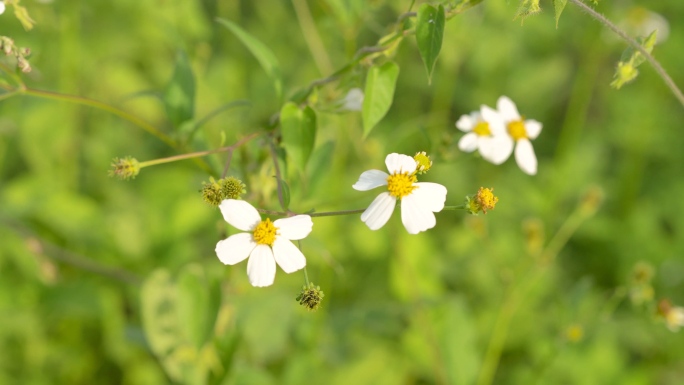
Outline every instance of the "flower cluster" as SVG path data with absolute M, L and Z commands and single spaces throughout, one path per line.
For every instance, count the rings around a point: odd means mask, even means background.
M 458 146 L 462 151 L 471 152 L 477 150 L 484 159 L 494 164 L 501 164 L 509 158 L 515 147 L 515 158 L 518 165 L 526 174 L 533 175 L 537 173 L 537 159 L 531 142 L 540 134 L 543 125 L 535 120 L 526 120 L 519 113 L 515 104 L 507 96 L 502 96 L 498 99 L 496 110 L 484 105 L 479 110 L 466 115 L 462 115 L 456 123 L 457 128 L 466 133 L 459 141 Z
M 201 193 L 205 202 L 213 206 L 219 206 L 221 202 L 227 199 L 240 199 L 241 195 L 246 193 L 246 187 L 244 183 L 238 179 L 233 177 L 221 178 L 217 181 L 211 177 L 209 182 L 203 182 Z

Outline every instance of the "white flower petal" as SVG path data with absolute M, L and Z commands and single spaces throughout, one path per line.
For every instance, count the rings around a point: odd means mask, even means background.
M 348 92 L 343 101 L 344 104 L 342 108 L 346 110 L 353 111 L 361 111 L 364 97 L 363 91 L 359 88 L 351 88 Z
M 401 204 L 401 212 L 402 222 L 407 230 L 411 234 L 416 234 L 431 228 L 435 226 L 436 222 L 435 216 L 431 210 L 424 206 L 424 203 L 418 195 L 413 194 L 403 197 Z
M 231 225 L 243 231 L 252 231 L 261 220 L 261 218 L 258 212 L 252 205 L 245 201 L 232 199 L 228 199 L 221 202 L 219 206 L 221 212 L 225 220 Z
M 485 141 L 480 141 L 480 152 L 483 158 L 496 165 L 501 164 L 507 160 L 513 152 L 514 142 L 512 138 L 506 134 L 502 134 L 489 138 Z
M 273 222 L 274 226 L 278 228 L 276 240 L 281 237 L 290 240 L 299 240 L 305 238 L 312 230 L 313 223 L 311 217 L 308 215 L 297 215 L 292 217 L 279 219 Z
M 250 253 L 257 245 L 253 238 L 251 233 L 239 233 L 231 236 L 224 240 L 218 242 L 215 250 L 219 259 L 223 264 L 232 265 L 239 263 L 248 257 Z
M 386 224 L 390 217 L 396 205 L 396 198 L 391 195 L 387 192 L 384 192 L 379 195 L 374 200 L 361 216 L 361 220 L 372 230 L 377 230 Z
M 427 182 L 414 183 L 416 187 L 409 196 L 413 197 L 412 200 L 414 199 L 427 209 L 434 212 L 438 212 L 442 210 L 446 199 L 447 191 L 446 187 L 440 184 Z M 403 202 L 407 197 L 402 198 L 402 209 L 403 207 Z
M 300 250 L 290 241 L 286 239 L 280 238 L 273 243 L 273 254 L 278 265 L 288 274 L 304 268 L 306 265 L 306 259 Z
M 489 107 L 485 105 L 481 105 L 480 111 L 481 111 L 482 120 L 488 123 L 490 131 L 493 135 L 497 135 L 506 133 L 506 125 L 503 116 L 496 110 Z
M 530 175 L 535 175 L 537 171 L 537 161 L 535 153 L 532 145 L 530 141 L 526 139 L 521 139 L 516 142 L 515 157 L 516 161 L 520 168 L 526 173 Z
M 0 15 L 4 13 L 5 10 L 5 6 L 4 2 L 0 1 Z
M 474 128 L 478 121 L 478 116 L 473 114 L 463 114 L 455 124 L 458 129 L 464 132 L 470 132 Z
M 252 252 L 249 258 L 247 266 L 247 273 L 251 284 L 256 287 L 261 287 L 270 286 L 274 281 L 276 270 L 276 263 L 273 254 L 273 252 L 269 246 L 261 244 L 257 246 Z
M 526 133 L 529 139 L 536 139 L 541 131 L 542 129 L 542 123 L 539 122 L 535 120 L 526 120 L 524 123 Z
M 361 191 L 366 191 L 383 185 L 387 185 L 387 179 L 389 176 L 388 174 L 382 171 L 378 170 L 371 170 L 363 172 L 360 176 L 359 179 L 352 187 L 356 190 Z
M 472 132 L 466 134 L 459 140 L 458 145 L 459 149 L 465 152 L 471 152 L 475 150 L 478 146 L 478 135 Z
M 501 96 L 497 102 L 497 107 L 498 111 L 506 122 L 515 121 L 520 120 L 520 115 L 515 104 L 513 103 L 511 99 L 505 96 Z
M 392 153 L 387 156 L 385 162 L 387 167 L 390 174 L 404 173 L 407 172 L 411 175 L 415 170 L 417 165 L 415 160 L 411 157 L 407 155 Z

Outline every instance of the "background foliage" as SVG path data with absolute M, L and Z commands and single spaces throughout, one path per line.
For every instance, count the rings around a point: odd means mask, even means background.
M 426 179 L 447 185 L 449 204 L 458 204 L 481 186 L 494 187 L 500 201 L 495 212 L 475 217 L 459 212 L 440 212 L 436 229 L 410 237 L 395 214 L 386 227 L 373 233 L 354 216 L 315 218 L 314 231 L 302 244 L 311 278 L 327 293 L 321 310 L 310 314 L 294 302 L 303 282 L 302 274 L 277 274 L 276 284 L 263 290 L 250 287 L 243 264 L 225 268 L 214 255 L 215 244 L 229 231 L 218 210 L 206 205 L 197 192 L 209 175 L 190 160 L 148 168 L 130 183 L 106 177 L 111 158 L 128 154 L 142 161 L 179 153 L 123 119 L 93 108 L 19 95 L 0 102 L 0 384 L 150 384 L 178 382 L 192 384 L 467 384 L 486 383 L 481 374 L 493 333 L 501 351 L 494 384 L 679 384 L 684 376 L 684 336 L 668 331 L 648 306 L 635 306 L 620 297 L 629 289 L 630 273 L 638 260 L 653 264 L 655 296 L 684 304 L 684 203 L 682 107 L 645 63 L 637 80 L 617 91 L 608 86 L 625 45 L 568 3 L 556 29 L 552 1 L 542 2 L 542 14 L 514 21 L 518 3 L 488 0 L 446 22 L 441 53 L 432 70 L 431 85 L 413 37 L 399 44 L 394 61 L 400 66 L 393 106 L 366 138 L 361 113 L 335 113 L 335 105 L 351 87 L 363 88 L 367 66 L 363 64 L 342 80 L 321 88 L 315 95 L 317 138 L 306 170 L 287 169 L 292 211 L 364 208 L 376 195 L 350 189 L 362 171 L 382 167 L 386 153 L 429 151 L 436 164 Z M 85 96 L 117 105 L 177 138 L 187 138 L 187 151 L 216 148 L 262 129 L 296 90 L 348 63 L 359 47 L 373 45 L 409 6 L 409 1 L 332 0 L 308 2 L 317 33 L 298 21 L 294 1 L 25 1 L 37 26 L 29 33 L 8 14 L 0 16 L 0 33 L 31 49 L 33 72 L 24 78 L 31 87 Z M 456 118 L 484 104 L 494 105 L 499 95 L 510 95 L 524 115 L 545 123 L 535 143 L 540 172 L 534 178 L 521 173 L 512 159 L 499 167 L 457 150 Z M 230 172 L 247 183 L 249 201 L 262 208 L 278 209 L 273 172 L 265 142 L 256 140 L 235 153 Z M 684 84 L 684 28 L 676 16 L 684 14 L 682 1 L 656 0 L 643 4 L 670 20 L 670 37 L 652 51 L 679 85 Z M 596 214 L 582 224 L 551 264 L 533 258 L 564 222 L 591 185 L 602 189 L 605 200 Z M 225 18 L 269 47 L 280 64 L 282 86 L 276 85 L 236 34 L 214 20 Z M 604 1 L 597 8 L 616 22 L 636 17 L 640 4 L 628 1 Z M 192 124 L 218 107 L 246 99 L 224 111 L 194 131 Z M 223 167 L 225 154 L 206 158 L 215 171 Z M 319 35 L 322 45 L 312 53 L 305 36 Z

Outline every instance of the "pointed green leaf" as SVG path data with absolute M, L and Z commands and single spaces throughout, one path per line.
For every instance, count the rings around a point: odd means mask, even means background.
M 299 170 L 303 171 L 312 152 L 314 146 L 316 134 L 316 116 L 314 111 L 308 106 L 302 109 L 292 102 L 288 102 L 282 108 L 280 114 L 281 131 L 283 140 L 282 141 L 284 147 L 290 160 Z
M 169 120 L 172 124 L 177 129 L 185 122 L 193 118 L 194 114 L 195 84 L 194 76 L 192 70 L 188 57 L 184 52 L 180 51 L 176 57 L 176 64 L 173 76 L 167 85 L 163 95 L 163 100 Z
M 245 31 L 237 25 L 225 19 L 218 18 L 217 21 L 231 31 L 237 37 L 241 40 L 241 41 L 255 57 L 268 76 L 270 77 L 273 83 L 277 98 L 280 101 L 282 97 L 282 77 L 279 63 L 276 57 L 270 49 L 263 43 Z
M 559 19 L 567 3 L 567 0 L 553 0 L 554 2 L 555 14 L 556 28 L 558 28 Z
M 372 129 L 387 113 L 392 103 L 397 79 L 399 72 L 399 66 L 393 62 L 387 62 L 380 66 L 372 66 L 368 72 L 366 81 L 362 111 L 362 116 L 364 132 L 365 137 Z
M 418 9 L 416 29 L 416 38 L 420 54 L 425 65 L 427 72 L 429 83 L 431 82 L 432 73 L 442 45 L 445 22 L 445 13 L 442 5 L 435 7 L 429 4 L 424 4 Z

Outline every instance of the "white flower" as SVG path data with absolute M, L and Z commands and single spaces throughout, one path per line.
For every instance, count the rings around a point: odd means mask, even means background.
M 218 242 L 216 246 L 216 253 L 221 262 L 231 265 L 241 262 L 249 256 L 247 267 L 247 272 L 251 285 L 258 287 L 270 286 L 274 281 L 276 270 L 276 262 L 287 274 L 305 268 L 306 262 L 305 257 L 297 247 L 290 241 L 304 239 L 312 230 L 313 223 L 309 215 L 300 215 L 279 219 L 273 222 L 268 219 L 262 221 L 258 211 L 247 202 L 240 200 L 227 199 L 222 202 L 219 207 L 224 218 L 227 222 L 238 229 L 246 232 L 233 235 L 224 240 Z
M 3 1 L 0 1 L 0 15 L 4 13 L 5 9 L 5 5 Z
M 397 199 L 401 199 L 401 212 L 402 222 L 410 234 L 416 234 L 436 226 L 436 219 L 433 212 L 438 212 L 443 209 L 447 191 L 444 186 L 434 183 L 418 183 L 415 174 L 417 164 L 413 157 L 401 154 L 393 153 L 387 156 L 385 161 L 389 174 L 379 170 L 371 170 L 363 172 L 358 180 L 352 187 L 359 191 L 365 191 L 382 186 L 387 186 L 387 191 L 380 194 L 376 198 L 364 212 L 361 216 L 361 220 L 372 230 L 377 230 L 386 224 L 394 210 Z
M 677 332 L 680 327 L 684 326 L 684 307 L 671 307 L 665 316 L 666 323 L 669 330 L 673 332 Z
M 524 172 L 530 175 L 536 174 L 537 170 L 537 160 L 530 139 L 535 139 L 540 133 L 542 128 L 542 124 L 535 120 L 524 120 L 519 113 L 515 104 L 507 96 L 501 96 L 497 102 L 497 107 L 498 113 L 483 117 L 493 126 L 503 123 L 508 133 L 507 139 L 511 144 L 507 146 L 502 146 L 496 150 L 502 152 L 496 155 L 507 159 L 510 155 L 513 148 L 512 144 L 515 142 L 515 158 L 518 165 Z
M 507 136 L 506 129 L 502 119 L 498 115 L 497 111 L 483 105 L 479 111 L 474 111 L 467 115 L 462 115 L 456 123 L 456 127 L 460 130 L 467 133 L 459 140 L 458 147 L 463 151 L 468 152 L 472 152 L 477 149 L 483 158 L 497 165 L 502 163 L 509 157 L 513 144 Z
M 343 104 L 341 108 L 344 110 L 353 111 L 361 111 L 364 99 L 364 95 L 363 91 L 359 88 L 353 88 L 348 91 L 345 97 L 342 101 Z

